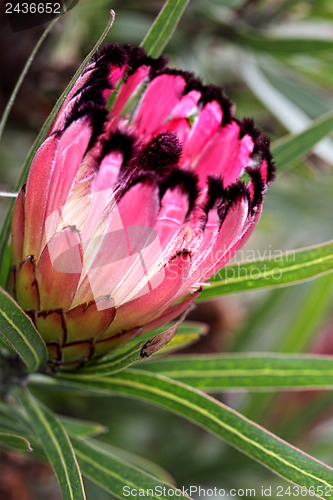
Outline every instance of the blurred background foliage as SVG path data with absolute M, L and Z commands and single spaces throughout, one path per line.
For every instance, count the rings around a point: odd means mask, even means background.
M 224 86 L 226 94 L 237 104 L 236 117 L 251 116 L 272 140 L 304 129 L 313 119 L 333 109 L 333 4 L 330 0 L 191 0 L 176 32 L 166 50 L 171 65 L 198 73 L 204 82 Z M 257 487 L 257 498 L 261 498 L 259 486 L 288 485 L 284 481 L 194 426 L 159 409 L 116 397 L 108 400 L 43 394 L 47 403 L 60 413 L 102 422 L 110 430 L 102 439 L 154 461 L 168 470 L 178 485 L 197 484 L 228 489 Z M 39 129 L 62 91 L 84 56 L 91 48 L 107 21 L 110 7 L 116 11 L 116 21 L 108 37 L 109 41 L 139 44 L 163 4 L 161 0 L 82 0 L 69 14 L 59 20 L 34 62 L 15 103 L 0 148 L 0 189 L 12 190 L 24 159 Z M 191 348 L 191 352 L 256 351 L 333 353 L 333 318 L 332 314 L 333 280 L 330 274 L 313 281 L 292 287 L 235 295 L 199 305 L 189 316 L 193 319 L 206 322 L 211 326 L 209 335 Z M 280 251 L 323 242 L 332 239 L 333 145 L 332 136 L 320 142 L 309 156 L 278 174 L 266 197 L 261 222 L 241 254 L 243 258 L 266 256 Z M 220 395 L 221 400 L 332 466 L 333 462 L 333 398 L 330 392 L 294 392 L 287 393 L 228 393 Z M 0 64 L 1 70 L 1 108 L 5 104 L 28 55 L 45 27 L 38 27 L 13 34 L 3 13 L 2 15 Z M 50 476 L 44 474 L 37 485 L 30 485 L 21 499 L 45 498 L 46 490 L 49 498 L 60 498 L 57 488 L 51 493 Z M 87 496 L 101 500 L 113 498 L 89 482 Z M 12 471 L 18 470 L 12 457 L 2 455 L 3 463 L 13 460 Z M 0 200 L 0 216 L 3 216 L 7 201 Z M 2 498 L 18 498 L 17 493 L 12 497 L 9 487 Z

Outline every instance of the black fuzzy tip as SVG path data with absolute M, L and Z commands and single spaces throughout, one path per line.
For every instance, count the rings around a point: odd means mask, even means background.
M 202 207 L 205 213 L 208 215 L 208 212 L 213 208 L 216 203 L 221 204 L 223 200 L 225 195 L 225 191 L 223 185 L 223 181 L 221 177 L 209 176 L 207 180 L 208 186 L 208 191 L 206 196 L 206 200 Z
M 118 130 L 111 133 L 109 137 L 103 141 L 103 144 L 101 158 L 113 151 L 121 151 L 123 156 L 123 165 L 127 165 L 135 154 L 136 148 L 136 138 L 129 134 L 124 133 Z
M 225 200 L 218 208 L 220 218 L 222 224 L 229 210 L 238 200 L 242 198 L 246 198 L 250 205 L 250 196 L 249 192 L 248 187 L 243 181 L 239 180 L 226 188 L 224 192 L 225 194 Z
M 239 122 L 240 128 L 240 132 L 239 137 L 240 139 L 246 135 L 249 135 L 253 140 L 256 148 L 256 141 L 260 138 L 261 134 L 261 131 L 256 127 L 253 119 L 249 118 L 245 118 Z M 254 150 L 254 153 L 258 152 Z
M 259 154 L 261 154 L 262 159 L 265 159 L 267 163 L 267 183 L 275 179 L 275 171 L 276 170 L 272 154 L 270 150 L 270 140 L 267 136 L 261 135 L 258 139 L 256 143 L 257 151 L 258 149 Z
M 127 75 L 134 73 L 137 68 L 143 65 L 149 66 L 150 70 L 150 77 L 153 78 L 157 73 L 162 71 L 167 65 L 167 59 L 162 56 L 156 59 L 148 56 L 145 51 L 142 47 L 132 47 L 128 45 L 127 46 L 129 53 L 129 62 L 128 60 L 129 67 Z
M 253 191 L 251 202 L 251 208 L 252 212 L 262 203 L 265 190 L 265 186 L 261 176 L 260 170 L 257 168 L 247 168 L 246 171 L 250 178 L 251 178 Z
M 157 73 L 153 76 L 159 76 L 163 74 L 165 74 L 173 76 L 182 76 L 185 81 L 187 85 L 191 85 L 191 81 L 193 84 L 196 79 L 195 75 L 191 72 L 176 69 L 170 68 L 166 68 L 161 71 Z M 185 88 L 185 93 L 187 93 L 186 86 Z
M 199 102 L 204 105 L 209 102 L 216 100 L 220 105 L 223 112 L 222 125 L 230 123 L 233 118 L 233 105 L 232 101 L 225 96 L 222 88 L 214 85 L 207 86 L 202 86 L 202 96 Z
M 270 139 L 261 133 L 261 131 L 255 126 L 254 121 L 250 118 L 244 118 L 243 120 L 238 122 L 240 126 L 240 139 L 246 135 L 251 136 L 254 142 L 254 147 L 252 155 L 259 155 L 260 159 L 265 159 L 267 163 L 267 183 L 273 180 L 275 176 L 275 167 L 270 149 Z
M 136 164 L 139 166 L 140 170 L 151 170 L 159 173 L 163 173 L 168 168 L 173 165 L 177 164 L 182 152 L 182 146 L 176 134 L 169 132 L 159 134 L 143 147 L 136 157 Z
M 88 150 L 102 131 L 106 120 L 107 114 L 105 98 L 102 95 L 102 89 L 97 85 L 92 85 L 81 92 L 80 96 L 73 106 L 65 122 L 64 128 L 66 128 L 75 121 L 85 116 L 90 116 L 92 127 L 92 136 L 88 148 Z
M 189 203 L 189 208 L 186 217 L 189 215 L 193 208 L 197 199 L 199 191 L 198 186 L 198 181 L 196 176 L 193 172 L 177 168 L 173 168 L 159 183 L 160 187 L 160 198 L 162 199 L 163 196 L 168 189 L 172 189 L 179 188 L 184 193 L 188 195 Z
M 97 52 L 94 59 L 97 67 L 101 67 L 105 64 L 110 65 L 121 67 L 128 63 L 130 47 L 128 44 L 123 46 L 117 43 L 110 43 L 105 45 L 102 49 Z

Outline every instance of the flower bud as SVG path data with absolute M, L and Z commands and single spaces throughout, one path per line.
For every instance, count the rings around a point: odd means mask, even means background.
M 219 270 L 246 241 L 260 217 L 263 195 L 274 171 L 268 142 L 247 118 L 242 121 L 234 119 L 232 104 L 218 87 L 203 85 L 193 74 L 168 68 L 165 59 L 150 59 L 141 48 L 113 44 L 105 47 L 85 69 L 66 98 L 45 141 L 36 152 L 27 181 L 16 201 L 12 226 L 13 272 L 13 294 L 23 309 L 29 313 L 48 346 L 50 359 L 59 364 L 73 366 L 103 355 L 139 335 L 171 321 L 184 312 L 199 294 L 202 283 Z M 239 180 L 246 171 L 247 182 Z

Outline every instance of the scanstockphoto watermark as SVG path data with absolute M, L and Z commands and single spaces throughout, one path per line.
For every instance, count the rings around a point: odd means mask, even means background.
M 208 488 L 195 485 L 178 489 L 170 488 L 166 486 L 157 485 L 156 487 L 144 489 L 133 488 L 127 485 L 123 487 L 123 497 L 128 498 L 142 498 L 146 497 L 150 498 L 154 497 L 161 498 L 177 498 L 186 496 L 192 498 L 221 498 L 232 497 L 236 498 L 243 497 L 250 497 L 254 498 L 256 495 L 256 490 L 253 488 L 233 488 L 228 490 L 221 488 L 214 487 Z
M 255 488 L 233 488 L 227 489 L 215 487 L 203 487 L 196 485 L 176 489 L 166 486 L 158 485 L 153 488 L 139 489 L 127 485 L 123 487 L 122 493 L 124 498 L 177 498 L 186 496 L 195 500 L 209 498 L 215 499 L 222 498 L 296 498 L 320 496 L 322 498 L 332 498 L 332 490 L 331 486 L 318 485 L 305 487 L 296 485 L 280 485 L 268 486 L 259 485 Z
M 20 31 L 32 28 L 49 22 L 55 18 L 65 14 L 75 7 L 79 2 L 79 0 L 16 0 L 10 1 L 4 0 L 4 9 L 10 24 L 11 28 L 14 33 Z

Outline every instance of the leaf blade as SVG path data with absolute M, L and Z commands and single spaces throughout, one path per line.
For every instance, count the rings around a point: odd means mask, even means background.
M 148 55 L 155 58 L 160 55 L 172 36 L 189 1 L 190 0 L 167 0 L 141 44 L 141 45 L 146 51 Z
M 0 445 L 16 450 L 23 451 L 32 451 L 32 448 L 29 441 L 24 437 L 19 435 L 5 432 L 0 432 Z
M 30 319 L 16 303 L 8 293 L 0 288 L 0 330 L 1 334 L 21 358 L 27 367 L 29 371 L 35 371 L 46 364 L 48 354 L 45 343 Z
M 74 387 L 82 384 L 86 387 L 102 394 L 116 393 L 144 400 L 156 404 L 193 422 L 216 435 L 288 480 L 303 487 L 318 486 L 330 488 L 331 494 L 324 498 L 333 498 L 333 469 L 301 451 L 247 419 L 237 412 L 199 391 L 179 382 L 174 381 L 163 376 L 139 370 L 129 369 L 114 376 L 80 381 L 80 376 L 65 377 Z
M 103 425 L 96 422 L 92 422 L 75 418 L 62 416 L 58 415 L 58 417 L 67 432 L 71 435 L 81 438 L 90 437 L 103 433 L 107 430 Z
M 30 419 L 30 422 L 35 434 L 39 439 L 59 481 L 62 491 L 64 500 L 86 500 L 81 475 L 71 443 L 63 426 L 56 415 L 39 402 L 29 393 L 24 393 L 21 389 L 20 394 L 20 398 L 25 409 Z
M 316 54 L 332 50 L 333 46 L 333 42 L 332 40 L 317 38 L 318 39 L 310 38 L 274 36 L 268 32 L 262 35 L 253 30 L 243 30 L 237 30 L 237 35 L 236 43 L 239 43 L 259 52 L 267 52 L 273 55 L 286 55 L 307 53 Z
M 102 359 L 99 363 L 93 362 L 82 369 L 82 376 L 89 376 L 93 374 L 98 375 L 115 373 L 122 370 L 135 363 L 143 360 L 151 356 L 167 345 L 174 336 L 183 319 L 180 319 L 179 321 L 160 333 L 142 341 L 130 347 L 119 354 L 114 356 L 112 354 L 104 360 Z
M 309 389 L 317 388 L 326 389 L 333 389 L 333 360 L 331 356 L 301 355 L 289 355 L 266 353 L 247 353 L 245 354 L 206 355 L 193 355 L 170 357 L 157 360 L 151 360 L 145 365 L 145 369 L 179 381 L 196 388 L 208 391 L 217 391 L 229 389 L 256 389 L 260 388 L 279 389 L 292 389 L 296 388 Z
M 315 120 L 303 131 L 298 134 L 289 134 L 273 142 L 271 149 L 278 171 L 285 169 L 288 166 L 292 164 L 310 152 L 315 145 L 322 139 L 332 132 L 333 128 L 333 112 L 329 112 L 321 116 Z
M 167 483 L 161 481 L 144 471 L 127 462 L 121 458 L 113 456 L 104 449 L 99 447 L 97 441 L 83 441 L 73 438 L 73 443 L 82 472 L 84 475 L 114 495 L 118 498 L 124 498 L 124 487 L 132 488 L 136 490 L 145 490 L 149 489 L 153 491 L 157 486 L 166 487 L 174 492 L 179 490 Z M 151 494 L 152 498 L 167 500 L 171 496 Z M 190 498 L 181 494 L 176 497 L 183 498 Z
M 230 293 L 282 286 L 298 283 L 302 281 L 308 280 L 329 272 L 333 271 L 333 242 L 330 241 L 323 244 L 288 252 L 274 256 L 255 261 L 241 262 L 235 265 L 229 265 L 223 268 L 210 279 L 210 286 L 204 289 L 197 300 L 200 301 L 209 299 Z

